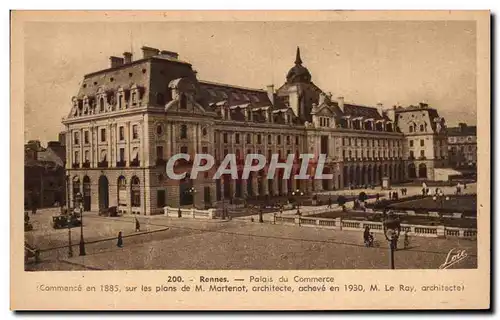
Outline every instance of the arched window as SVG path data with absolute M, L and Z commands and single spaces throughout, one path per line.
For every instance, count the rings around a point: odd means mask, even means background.
M 180 138 L 183 139 L 187 139 L 187 126 L 185 125 L 181 125 L 180 132 Z
M 118 179 L 118 190 L 126 190 L 126 180 L 124 176 L 120 176 Z
M 420 131 L 423 132 L 425 131 L 424 125 L 422 123 L 420 126 Z
M 186 94 L 181 94 L 180 97 L 180 108 L 183 109 L 187 109 L 187 99 L 185 95 Z
M 138 177 L 137 176 L 133 176 L 131 180 L 131 206 L 134 207 L 140 207 L 141 203 L 140 194 L 140 181 Z
M 99 104 L 100 108 L 100 112 L 104 112 L 105 111 L 104 102 L 104 98 L 101 98 Z
M 411 124 L 409 127 L 409 132 L 412 133 L 413 131 L 413 127 Z

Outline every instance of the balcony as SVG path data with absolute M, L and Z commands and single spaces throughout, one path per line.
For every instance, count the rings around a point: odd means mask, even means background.
M 105 161 L 98 162 L 98 167 L 101 168 L 107 168 L 108 166 L 108 162 L 107 160 L 103 160 Z
M 83 168 L 90 168 L 90 161 L 85 161 L 82 165 Z
M 137 159 L 135 159 L 130 162 L 130 167 L 139 167 L 140 165 L 140 161 Z
M 80 168 L 80 163 L 73 163 L 72 166 L 73 170 L 74 169 Z
M 123 161 L 117 161 L 116 163 L 116 167 L 124 167 L 126 166 L 126 162 L 122 160 Z

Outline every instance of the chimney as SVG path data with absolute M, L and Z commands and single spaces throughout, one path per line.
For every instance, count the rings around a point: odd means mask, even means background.
M 131 52 L 124 52 L 123 54 L 124 60 L 124 64 L 130 64 L 132 62 L 132 58 L 133 56 Z
M 344 97 L 341 96 L 337 98 L 337 102 L 339 107 L 342 112 L 344 112 Z
M 376 106 L 377 106 L 377 109 L 380 114 L 380 115 L 384 115 L 383 104 L 379 102 L 378 102 Z
M 324 92 L 321 92 L 319 95 L 319 97 L 318 106 L 324 104 L 327 96 Z
M 159 54 L 159 49 L 149 47 L 145 46 L 144 45 L 141 49 L 143 54 L 143 57 L 144 59 L 149 58 L 155 56 Z
M 178 53 L 170 51 L 164 50 L 162 50 L 160 54 L 163 56 L 165 56 L 169 58 L 176 59 L 178 59 L 179 56 Z
M 124 59 L 119 57 L 113 56 L 111 56 L 110 59 L 110 67 L 113 68 L 118 67 L 124 64 Z
M 273 106 L 274 106 L 274 85 L 267 85 L 267 94 L 270 101 Z

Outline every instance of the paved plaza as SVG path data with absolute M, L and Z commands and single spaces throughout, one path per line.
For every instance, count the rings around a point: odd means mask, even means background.
M 318 229 L 309 227 L 287 226 L 237 220 L 228 221 L 214 220 L 197 220 L 170 218 L 162 216 L 140 217 L 141 225 L 141 232 L 135 233 L 134 216 L 117 217 L 100 217 L 92 213 L 86 214 L 84 218 L 84 232 L 86 243 L 86 256 L 78 256 L 79 228 L 73 228 L 74 254 L 73 258 L 68 257 L 67 229 L 55 230 L 45 225 L 54 210 L 42 210 L 33 218 L 35 230 L 26 233 L 26 240 L 42 249 L 41 262 L 37 264 L 28 264 L 26 270 L 107 270 L 168 269 L 279 269 L 283 270 L 300 269 L 387 269 L 389 264 L 389 252 L 387 243 L 382 235 L 376 234 L 377 248 L 364 248 L 361 232 Z M 456 264 L 452 268 L 477 268 L 477 242 L 463 239 L 444 239 L 411 237 L 409 249 L 395 251 L 395 268 L 408 269 L 436 269 L 444 262 L 449 251 L 454 248 L 466 250 L 467 258 Z M 119 230 L 125 234 L 123 249 L 116 246 L 116 234 Z

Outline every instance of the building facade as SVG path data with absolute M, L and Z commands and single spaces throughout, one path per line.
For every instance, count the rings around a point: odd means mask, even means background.
M 36 140 L 32 140 L 25 145 L 24 188 L 24 205 L 26 209 L 45 207 L 64 204 L 66 200 L 65 165 L 65 151 L 58 141 L 49 142 L 46 148 L 42 147 L 41 143 Z
M 468 126 L 464 123 L 460 123 L 458 127 L 452 127 L 448 129 L 448 148 L 450 165 L 455 168 L 476 168 L 477 164 L 477 136 L 476 134 L 477 130 L 476 126 Z
M 294 65 L 287 74 L 285 83 L 277 89 L 272 85 L 263 90 L 199 80 L 191 65 L 180 59 L 177 53 L 146 47 L 142 47 L 143 57 L 135 62 L 127 51 L 122 57 L 110 57 L 110 68 L 85 75 L 77 96 L 73 96 L 70 114 L 63 121 L 66 127 L 67 168 L 70 179 L 70 197 L 82 192 L 85 210 L 94 210 L 116 204 L 122 212 L 148 214 L 160 214 L 165 205 L 175 207 L 192 204 L 198 207 L 214 206 L 220 199 L 286 195 L 297 188 L 307 193 L 366 185 L 380 185 L 384 175 L 394 183 L 412 178 L 433 179 L 435 169 L 446 165 L 447 152 L 444 120 L 438 116 L 437 111 L 424 104 L 405 108 L 396 106 L 384 111 L 382 104 L 375 107 L 347 103 L 343 97 L 334 98 L 316 86 L 308 69 L 304 67 L 298 47 Z M 268 166 L 244 180 L 240 178 L 245 157 L 249 153 L 261 153 L 269 160 L 275 153 L 283 163 L 289 154 L 296 155 L 292 173 L 298 173 L 300 166 L 299 153 L 326 154 L 327 159 L 323 173 L 333 175 L 333 179 L 323 180 L 282 179 L 283 171 L 277 170 L 277 179 L 266 179 Z M 168 179 L 165 173 L 166 160 L 176 153 L 189 153 L 193 160 L 195 152 L 215 155 L 216 163 L 212 171 L 179 181 Z M 238 162 L 238 180 L 225 176 L 218 180 L 211 179 L 218 165 L 229 153 L 235 154 Z M 189 171 L 193 163 L 177 161 L 175 171 Z

